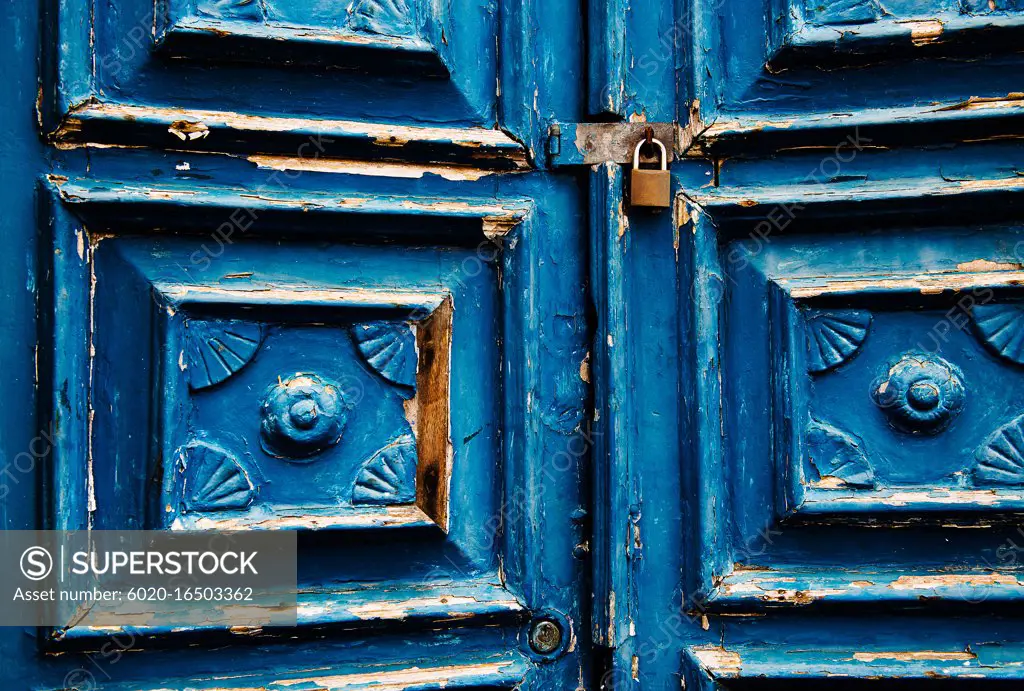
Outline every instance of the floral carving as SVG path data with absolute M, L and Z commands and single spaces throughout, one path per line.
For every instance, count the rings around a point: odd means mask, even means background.
M 415 499 L 415 482 L 418 458 L 415 441 L 411 434 L 405 434 L 378 451 L 366 462 L 358 473 L 352 496 L 352 504 L 391 504 L 412 503 Z
M 400 322 L 377 321 L 353 325 L 350 329 L 353 338 L 366 363 L 383 378 L 408 389 L 410 395 L 416 386 L 417 356 L 415 337 L 412 330 L 408 324 Z
M 354 30 L 374 34 L 401 37 L 410 36 L 416 33 L 409 5 L 406 0 L 357 0 L 350 9 L 350 18 L 349 25 Z
M 415 37 L 417 33 L 414 14 L 407 0 L 356 0 L 348 6 L 347 14 L 339 18 L 349 30 L 362 33 L 401 38 Z M 223 21 L 237 21 L 275 24 L 275 18 L 280 16 L 285 3 L 278 0 L 196 0 L 196 13 L 201 16 Z M 308 19 L 316 20 L 315 12 Z M 336 17 L 333 10 L 326 14 Z
M 259 0 L 197 0 L 197 10 L 200 14 L 218 19 L 254 21 L 263 22 L 264 16 Z
M 870 312 L 859 310 L 845 309 L 847 310 L 814 310 L 807 316 L 806 323 L 807 356 L 808 370 L 813 373 L 820 373 L 836 367 L 853 357 L 866 339 L 872 318 Z
M 237 320 L 187 320 L 186 325 L 186 362 L 190 388 L 198 390 L 220 383 L 242 368 L 254 357 L 262 342 L 262 330 L 259 324 Z
M 974 305 L 970 311 L 976 331 L 985 345 L 997 355 L 1015 364 L 1024 364 L 1024 305 L 1012 304 Z
M 956 366 L 941 358 L 931 355 L 910 353 L 903 356 L 883 375 L 874 382 L 871 392 L 875 402 L 888 416 L 891 424 L 899 430 L 909 433 L 935 433 L 942 430 L 961 412 L 965 402 L 965 391 L 962 372 Z
M 976 463 L 972 472 L 975 485 L 1024 485 L 1024 414 L 1005 424 L 990 435 L 975 452 Z
M 807 3 L 807 10 L 808 18 L 815 24 L 837 25 L 867 23 L 874 22 L 888 14 L 878 0 L 836 0 L 828 3 L 811 2 Z
M 203 512 L 245 508 L 250 504 L 254 496 L 253 485 L 232 453 L 209 442 L 196 440 L 189 443 L 181 452 L 181 459 L 184 466 L 185 481 L 184 488 L 184 503 L 187 510 Z
M 817 470 L 822 479 L 829 477 L 840 479 L 845 486 L 857 488 L 873 488 L 875 484 L 873 469 L 866 457 L 859 439 L 829 424 L 812 419 L 805 432 L 805 448 L 810 462 Z
M 347 419 L 347 413 L 341 390 L 337 385 L 314 374 L 299 374 L 279 382 L 267 389 L 261 408 L 261 444 L 268 454 L 291 460 L 306 459 L 337 443 L 340 439 Z

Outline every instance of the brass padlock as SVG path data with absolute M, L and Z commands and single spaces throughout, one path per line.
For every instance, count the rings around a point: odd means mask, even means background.
M 648 141 L 645 139 L 638 143 L 634 152 L 630 183 L 630 205 L 637 207 L 660 208 L 669 208 L 671 204 L 670 181 L 670 174 L 667 168 L 667 152 L 664 144 L 657 139 L 652 138 L 650 142 L 660 150 L 660 169 L 640 169 L 640 149 Z

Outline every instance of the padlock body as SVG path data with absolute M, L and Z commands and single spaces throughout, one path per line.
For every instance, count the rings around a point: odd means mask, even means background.
M 630 205 L 635 207 L 666 208 L 671 207 L 670 182 L 670 175 L 668 170 L 647 170 L 633 168 L 631 172 L 630 185 Z

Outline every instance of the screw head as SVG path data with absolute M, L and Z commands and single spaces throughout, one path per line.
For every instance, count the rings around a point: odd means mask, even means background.
M 560 648 L 562 641 L 562 630 L 558 623 L 549 619 L 541 619 L 532 623 L 529 635 L 529 642 L 532 649 L 537 653 L 543 655 L 549 655 L 555 652 Z

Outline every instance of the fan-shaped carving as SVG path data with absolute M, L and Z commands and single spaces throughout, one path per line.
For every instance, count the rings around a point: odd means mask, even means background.
M 858 488 L 872 488 L 875 484 L 873 470 L 863 450 L 859 439 L 831 425 L 813 419 L 806 429 L 805 438 L 806 452 L 810 461 L 817 469 L 821 477 L 833 477 L 843 481 L 845 485 Z
M 260 1 L 254 0 L 198 0 L 197 5 L 197 10 L 199 14 L 220 19 L 233 20 L 262 21 L 264 17 Z
M 401 37 L 405 37 L 413 35 L 415 31 L 409 6 L 406 0 L 357 0 L 350 10 L 350 26 L 353 30 L 382 35 Z
M 400 437 L 374 454 L 363 466 L 357 477 L 353 492 L 353 504 L 393 504 L 412 503 L 415 499 L 415 481 L 418 458 L 414 438 L 410 433 Z
M 1014 363 L 1024 364 L 1024 305 L 1012 304 L 999 304 L 995 305 L 975 305 L 970 312 L 977 332 L 984 343 L 996 354 Z
M 814 24 L 838 25 L 867 23 L 875 21 L 886 15 L 886 11 L 878 0 L 834 0 L 827 3 L 807 3 L 807 10 L 809 17 Z
M 976 462 L 973 472 L 974 484 L 983 485 L 999 484 L 1004 485 L 1017 485 L 1024 484 L 1024 414 L 1007 423 L 995 431 L 975 452 Z
M 253 498 L 253 486 L 247 475 L 233 455 L 228 451 L 216 445 L 203 441 L 193 441 L 185 449 L 182 456 L 185 466 L 185 477 L 184 498 L 186 509 L 194 511 L 213 511 L 244 508 L 250 504 Z
M 186 324 L 186 354 L 190 387 L 194 390 L 205 388 L 222 382 L 246 365 L 253 357 L 259 348 L 262 340 L 262 330 L 260 325 L 238 320 L 188 320 Z
M 410 389 L 415 389 L 416 383 L 417 357 L 415 338 L 411 328 L 406 323 L 380 321 L 353 325 L 350 330 L 359 350 L 367 364 L 387 380 Z
M 866 339 L 872 318 L 870 312 L 858 310 L 829 310 L 827 311 L 812 311 L 808 316 L 806 322 L 808 365 L 808 370 L 813 373 L 820 373 L 836 367 L 851 358 L 857 351 Z

